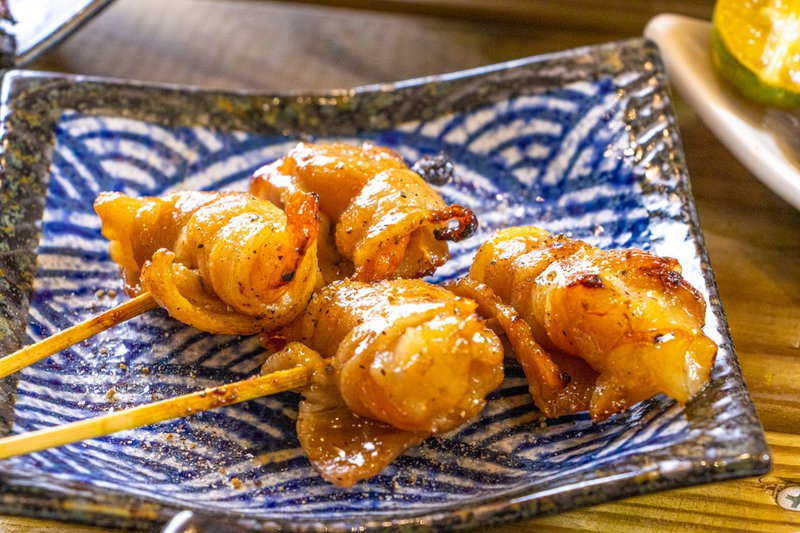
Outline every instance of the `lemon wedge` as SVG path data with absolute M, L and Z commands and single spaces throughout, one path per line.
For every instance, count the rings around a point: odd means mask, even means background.
M 712 23 L 711 54 L 715 65 L 724 78 L 746 97 L 763 105 L 785 108 L 800 107 L 800 0 L 717 0 Z

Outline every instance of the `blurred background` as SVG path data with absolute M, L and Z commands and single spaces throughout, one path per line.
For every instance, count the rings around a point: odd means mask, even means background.
M 464 69 L 578 46 L 640 36 L 647 21 L 660 12 L 675 12 L 710 20 L 713 0 L 567 0 L 553 1 L 519 0 L 346 0 L 290 2 L 257 0 L 116 0 L 81 30 L 29 66 L 33 68 L 172 83 L 194 84 L 221 89 L 298 90 L 345 88 L 356 85 L 398 80 Z

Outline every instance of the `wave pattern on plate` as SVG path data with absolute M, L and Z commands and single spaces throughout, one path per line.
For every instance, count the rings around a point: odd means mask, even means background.
M 531 483 L 556 484 L 570 472 L 590 472 L 649 447 L 666 447 L 685 434 L 684 412 L 662 397 L 640 405 L 607 425 L 593 425 L 586 414 L 542 422 L 530 399 L 519 367 L 509 364 L 507 381 L 496 391 L 481 418 L 454 433 L 432 439 L 400 458 L 381 475 L 348 491 L 323 483 L 304 458 L 293 431 L 298 395 L 289 393 L 33 455 L 5 463 L 2 470 L 33 471 L 58 481 L 80 482 L 131 495 L 200 510 L 225 510 L 262 518 L 310 517 L 334 520 L 392 508 L 392 513 L 414 515 L 488 493 L 497 495 Z M 633 172 L 634 163 L 614 82 L 576 83 L 533 97 L 521 97 L 464 113 L 405 123 L 388 131 L 339 139 L 351 142 L 369 140 L 392 147 L 411 162 L 424 155 L 444 151 L 457 162 L 457 178 L 440 191 L 449 200 L 465 204 L 476 212 L 482 225 L 474 238 L 454 246 L 453 260 L 436 274 L 437 280 L 465 273 L 479 244 L 499 227 L 533 223 L 607 246 L 649 246 L 648 214 Z M 99 191 L 118 190 L 133 195 L 156 195 L 183 188 L 245 190 L 251 171 L 285 153 L 293 143 L 288 138 L 196 128 L 164 127 L 133 119 L 66 113 L 58 122 L 28 334 L 31 343 L 121 302 L 125 295 L 90 204 Z M 28 431 L 243 378 L 256 372 L 264 356 L 255 339 L 208 335 L 183 325 L 157 309 L 25 370 L 20 378 L 14 432 Z M 232 476 L 245 483 L 239 490 L 230 487 Z

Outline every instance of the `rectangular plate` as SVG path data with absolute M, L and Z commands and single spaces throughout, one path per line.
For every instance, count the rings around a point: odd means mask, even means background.
M 6 74 L 3 93 L 3 175 L 0 190 L 0 351 L 6 354 L 124 301 L 122 286 L 91 204 L 96 193 L 113 189 L 136 195 L 156 195 L 176 189 L 245 189 L 251 171 L 285 153 L 298 139 L 371 141 L 394 148 L 409 161 L 442 150 L 456 161 L 456 180 L 442 189 L 443 197 L 475 209 L 481 223 L 478 235 L 453 247 L 454 257 L 436 276 L 442 280 L 465 272 L 478 245 L 498 227 L 532 223 L 607 247 L 639 247 L 680 259 L 688 279 L 709 301 L 706 331 L 720 346 L 710 385 L 684 409 L 662 395 L 597 425 L 585 414 L 544 421 L 532 403 L 520 368 L 509 362 L 506 380 L 477 421 L 408 452 L 376 478 L 347 491 L 322 482 L 304 458 L 293 431 L 298 395 L 289 393 L 197 415 L 193 417 L 0 462 L 0 511 L 109 525 L 151 527 L 184 508 L 253 528 L 341 530 L 360 528 L 473 525 L 561 511 L 637 494 L 767 472 L 770 464 L 763 432 L 739 371 L 700 232 L 661 61 L 651 43 L 638 39 L 528 59 L 456 74 L 321 95 L 266 95 L 222 93 L 19 71 Z M 2 382 L 1 433 L 31 431 L 253 375 L 264 357 L 255 339 L 207 335 L 176 322 L 157 309 L 39 363 Z M 244 483 L 233 489 L 233 476 Z

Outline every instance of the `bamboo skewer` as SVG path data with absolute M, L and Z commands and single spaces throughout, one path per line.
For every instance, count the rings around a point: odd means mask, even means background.
M 304 367 L 297 367 L 243 380 L 233 383 L 219 386 L 161 401 L 115 412 L 97 417 L 39 430 L 0 439 L 0 459 L 23 455 L 80 441 L 152 424 L 260 397 L 303 387 L 308 384 L 311 376 L 311 369 Z
M 157 306 L 157 303 L 149 292 L 146 292 L 116 307 L 31 345 L 25 347 L 0 359 L 0 379 L 5 377 L 45 358 L 114 326 L 141 314 Z

